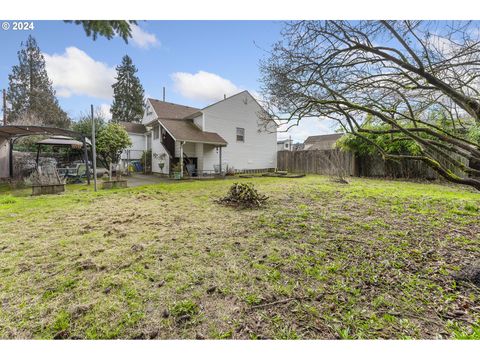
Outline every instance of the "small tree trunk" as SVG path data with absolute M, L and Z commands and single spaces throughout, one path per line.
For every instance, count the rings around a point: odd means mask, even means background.
M 109 166 L 109 181 L 112 181 L 112 164 L 110 161 Z

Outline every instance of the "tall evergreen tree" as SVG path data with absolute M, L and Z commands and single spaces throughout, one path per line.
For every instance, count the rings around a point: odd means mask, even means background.
M 111 107 L 112 121 L 116 122 L 120 121 L 129 122 L 140 122 L 143 116 L 144 110 L 144 90 L 139 79 L 136 75 L 137 69 L 128 55 L 125 55 L 122 59 L 122 64 L 116 67 L 117 72 L 116 83 L 112 85 L 114 92 L 114 99 Z
M 73 23 L 77 25 L 82 25 L 84 29 L 87 36 L 93 38 L 95 41 L 99 35 L 105 37 L 109 40 L 113 38 L 116 35 L 122 37 L 124 41 L 128 43 L 128 39 L 132 37 L 132 32 L 131 25 L 136 25 L 138 21 L 130 20 L 77 20 L 73 21 L 71 20 L 65 20 L 66 23 Z
M 39 125 L 47 125 L 65 128 L 69 127 L 70 121 L 65 111 L 62 110 L 55 96 L 55 91 L 52 86 L 52 82 L 49 80 L 45 65 L 45 60 L 39 48 L 35 39 L 30 35 L 26 42 L 21 42 L 21 48 L 18 52 L 18 56 L 19 64 L 12 67 L 12 71 L 9 77 L 9 86 L 7 92 L 7 100 L 11 107 L 8 114 L 8 123 Z

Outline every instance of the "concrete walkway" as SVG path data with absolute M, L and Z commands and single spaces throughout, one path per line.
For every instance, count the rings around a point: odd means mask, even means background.
M 122 177 L 127 180 L 128 186 L 129 187 L 134 187 L 153 184 L 162 183 L 168 183 L 176 181 L 174 180 L 169 178 L 161 177 L 160 176 L 151 174 L 152 175 L 147 175 L 136 173 L 131 174 L 133 175 Z

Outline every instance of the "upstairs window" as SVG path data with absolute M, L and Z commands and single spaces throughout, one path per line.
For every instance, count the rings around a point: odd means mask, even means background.
M 153 132 L 153 137 L 154 139 L 158 139 L 159 137 L 159 127 L 157 124 L 155 127 L 154 125 Z
M 152 114 L 153 112 L 152 113 L 150 105 L 147 105 L 146 108 L 146 112 L 147 116 Z
M 240 142 L 244 142 L 245 140 L 245 129 L 243 128 L 236 128 L 236 140 Z

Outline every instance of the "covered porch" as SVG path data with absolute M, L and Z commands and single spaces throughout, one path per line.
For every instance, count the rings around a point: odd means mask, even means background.
M 222 149 L 227 146 L 227 142 L 217 133 L 201 131 L 191 120 L 185 120 L 159 119 L 152 125 L 153 129 L 152 152 L 152 169 L 156 166 L 155 161 L 158 161 L 157 171 L 167 175 L 172 175 L 178 178 L 191 177 L 191 178 L 208 177 L 224 174 L 225 170 L 225 163 L 223 157 Z M 156 136 L 160 140 L 157 147 L 155 146 Z
M 224 175 L 226 170 L 226 165 L 223 156 L 223 148 L 227 145 L 186 141 L 178 141 L 178 145 L 179 151 L 177 152 L 178 156 L 174 158 L 172 162 L 174 167 L 178 163 L 180 166 L 180 171 L 183 175 L 183 177 L 198 178 L 205 178 L 216 177 Z

